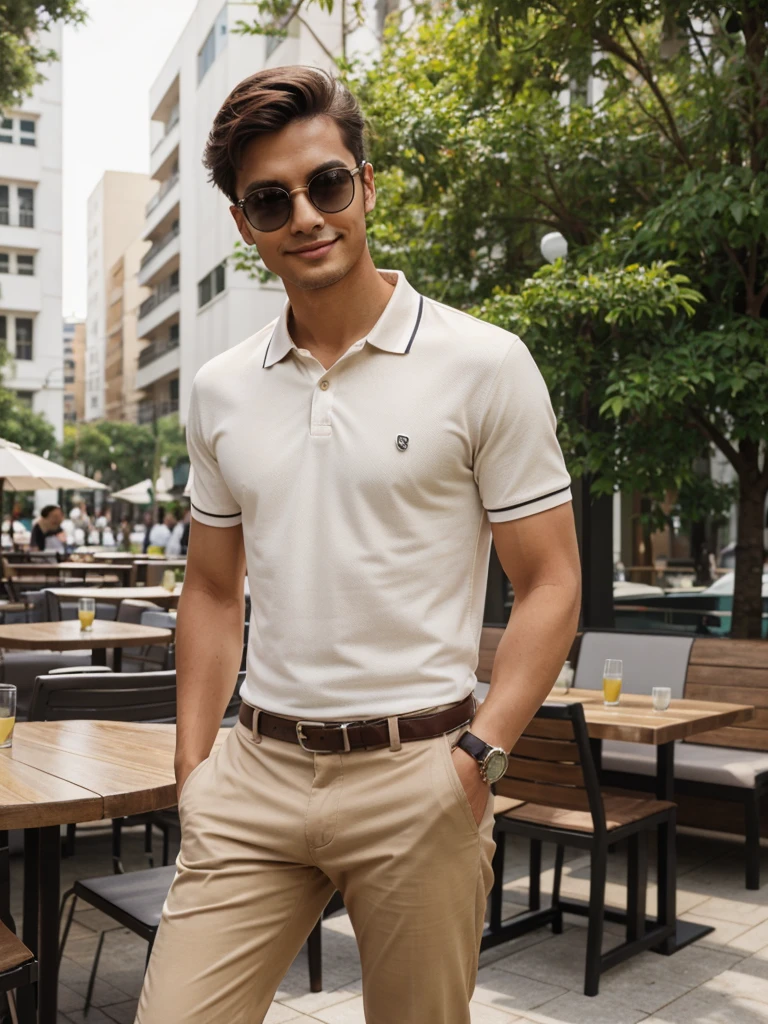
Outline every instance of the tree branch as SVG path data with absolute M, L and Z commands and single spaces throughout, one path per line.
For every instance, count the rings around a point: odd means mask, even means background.
M 337 59 L 335 55 L 329 50 L 318 36 L 314 30 L 304 18 L 297 14 L 296 16 L 298 20 L 308 31 L 329 59 L 335 63 Z
M 742 473 L 748 468 L 740 452 L 735 448 L 724 434 L 713 424 L 709 420 L 706 415 L 694 407 L 690 407 L 689 412 L 695 423 L 710 441 L 720 449 L 738 473 Z

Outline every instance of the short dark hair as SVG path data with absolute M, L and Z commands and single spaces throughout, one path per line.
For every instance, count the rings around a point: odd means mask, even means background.
M 50 515 L 52 511 L 60 509 L 60 506 L 56 504 L 52 504 L 43 507 L 40 514 L 42 518 L 46 518 Z
M 203 163 L 209 172 L 209 180 L 234 203 L 238 201 L 235 185 L 244 146 L 260 136 L 278 131 L 293 121 L 322 116 L 330 117 L 339 127 L 345 143 L 358 164 L 364 160 L 364 139 L 365 121 L 357 100 L 344 84 L 327 72 L 306 66 L 291 65 L 262 70 L 246 78 L 233 89 L 216 116 L 205 149 Z

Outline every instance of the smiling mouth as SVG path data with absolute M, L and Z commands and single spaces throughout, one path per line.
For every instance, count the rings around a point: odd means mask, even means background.
M 315 259 L 324 256 L 334 246 L 338 239 L 333 239 L 318 246 L 308 249 L 290 252 L 291 255 L 295 255 L 301 258 L 310 259 Z

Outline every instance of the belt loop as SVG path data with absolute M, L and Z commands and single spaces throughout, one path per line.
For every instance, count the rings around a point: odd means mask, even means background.
M 258 744 L 262 742 L 262 737 L 258 729 L 259 721 L 261 710 L 254 707 L 254 712 L 252 726 L 252 734 L 254 743 Z
M 398 717 L 389 717 L 387 720 L 389 734 L 390 746 L 390 751 L 396 751 L 400 750 L 402 746 L 399 733 Z

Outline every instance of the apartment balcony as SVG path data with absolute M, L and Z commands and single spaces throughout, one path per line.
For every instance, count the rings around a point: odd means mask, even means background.
M 177 171 L 161 184 L 157 192 L 147 205 L 145 226 L 143 237 L 148 240 L 155 230 L 170 213 L 179 205 L 180 197 L 180 179 L 179 172 Z
M 154 146 L 150 156 L 150 176 L 153 178 L 178 148 L 180 140 L 179 109 L 177 105 L 172 112 L 170 119 L 167 123 L 165 133 Z
M 18 213 L 10 214 L 6 209 L 0 209 L 0 249 L 16 248 L 37 250 L 41 249 L 41 232 L 35 225 L 35 214 Z
M 178 400 L 154 401 L 145 402 L 140 402 L 137 411 L 137 416 L 139 424 L 150 424 L 155 419 L 178 412 L 179 406 Z
M 42 290 L 40 277 L 14 274 L 1 274 L 0 279 L 0 308 L 6 310 L 12 310 L 22 313 L 39 313 L 42 309 Z
M 138 390 L 143 390 L 149 388 L 156 382 L 174 373 L 178 373 L 180 368 L 180 351 L 178 339 L 157 339 L 144 348 L 139 354 L 135 385 Z
M 160 288 L 140 305 L 137 324 L 137 334 L 139 338 L 147 337 L 164 323 L 180 311 L 180 301 L 179 285 Z
M 178 258 L 180 251 L 180 229 L 178 223 L 159 239 L 154 242 L 141 261 L 138 277 L 139 284 L 145 286 L 153 284 L 158 275 L 166 268 L 170 261 Z

